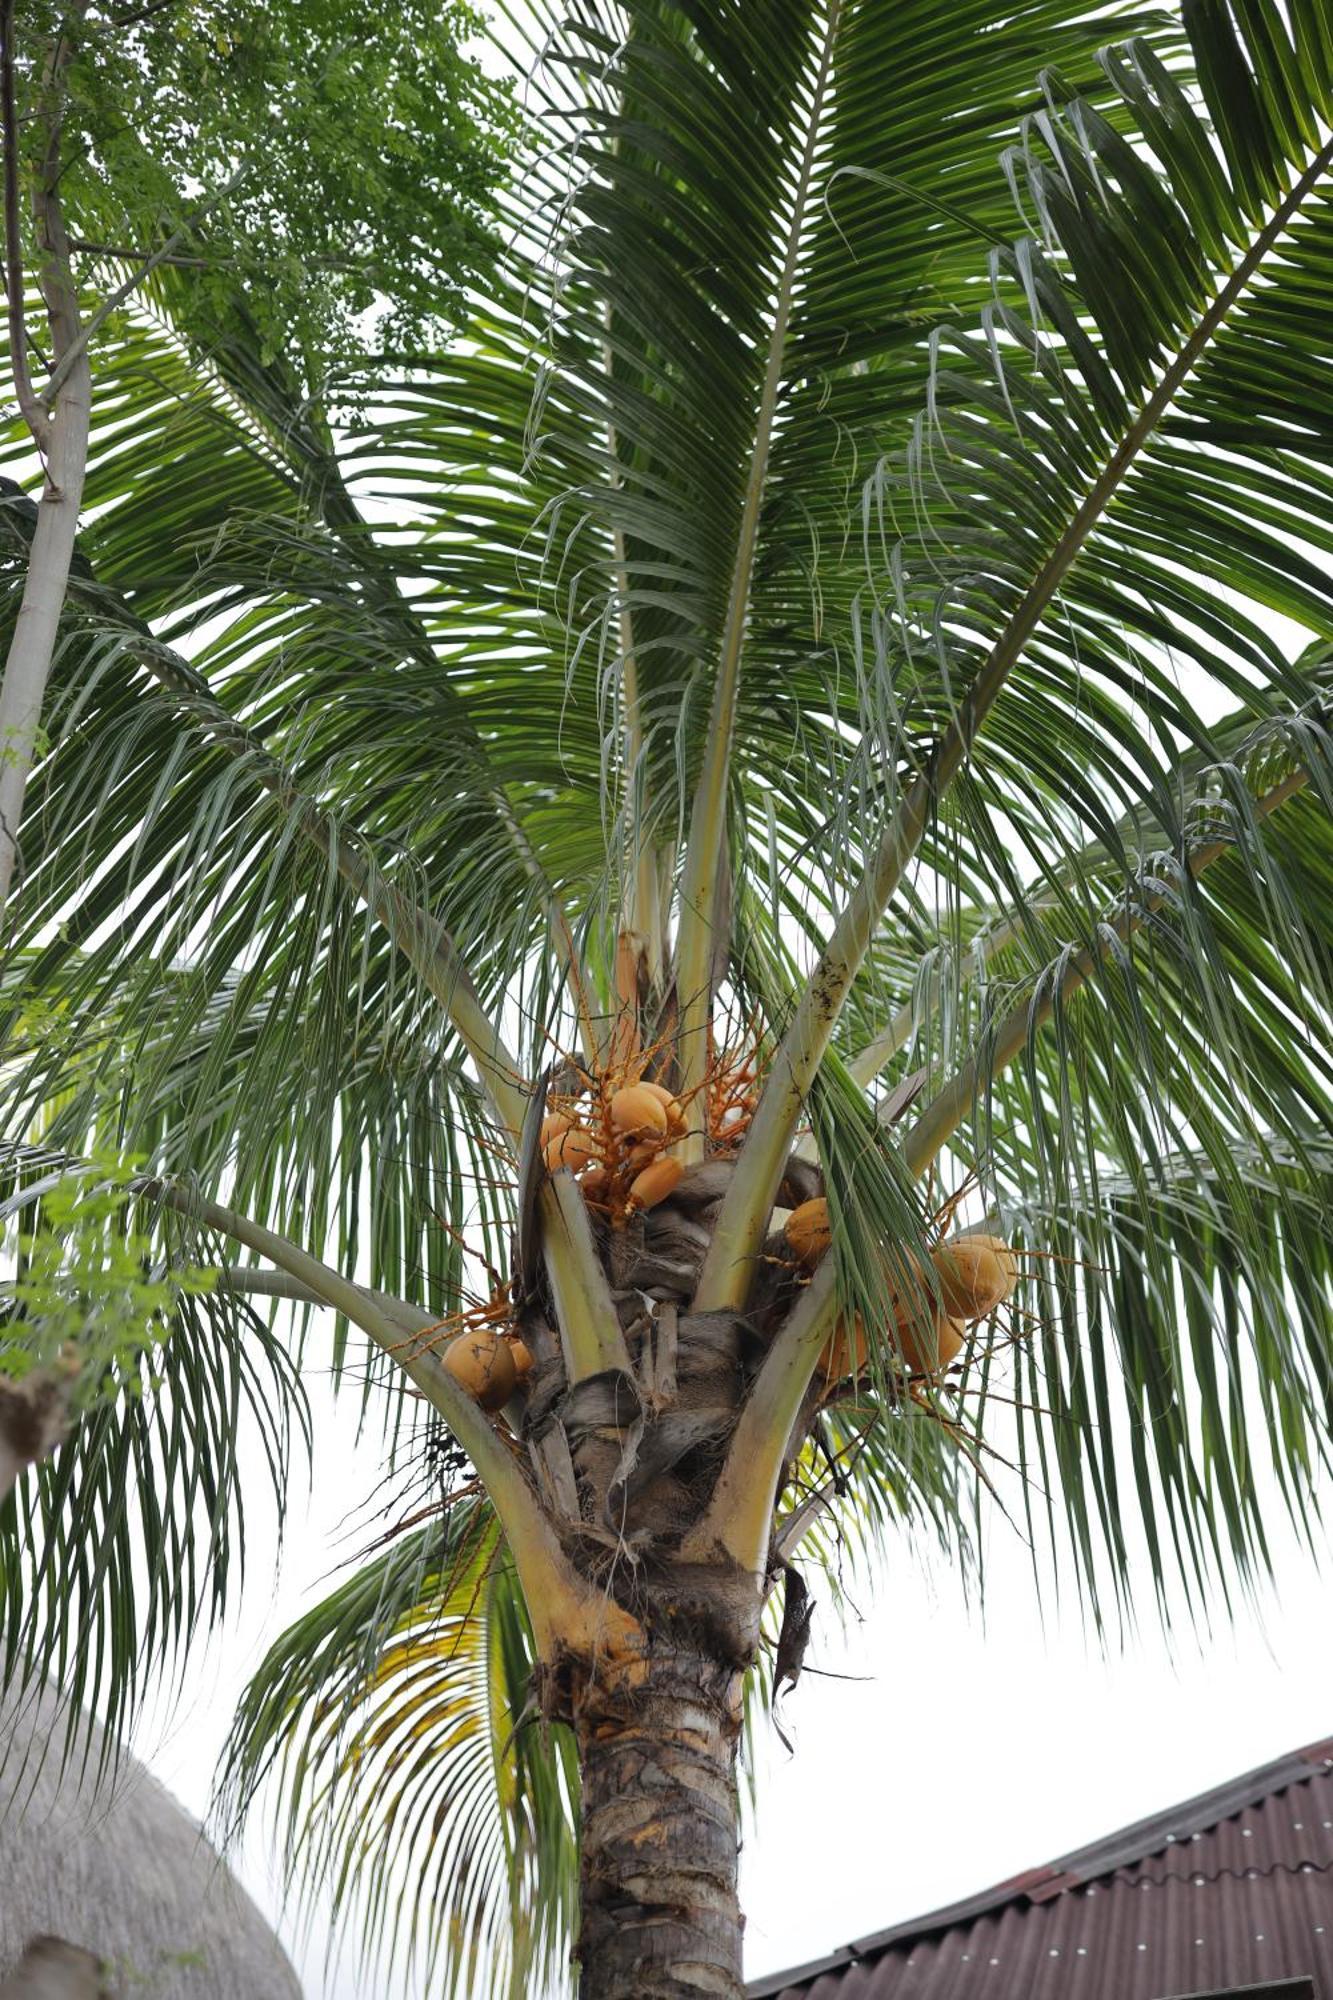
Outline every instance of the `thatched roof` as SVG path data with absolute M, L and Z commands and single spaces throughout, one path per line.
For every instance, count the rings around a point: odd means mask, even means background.
M 301 1987 L 277 1938 L 193 1822 L 143 1766 L 127 1757 L 99 1789 L 93 1779 L 102 1746 L 101 1732 L 91 1723 L 61 1773 L 66 1715 L 49 1690 L 0 1704 L 0 1979 L 14 1967 L 30 1938 L 46 1932 L 91 1949 L 113 1967 L 107 1991 L 126 2000 L 242 2000 L 301 2000 Z M 88 1776 L 81 1781 L 85 1742 Z

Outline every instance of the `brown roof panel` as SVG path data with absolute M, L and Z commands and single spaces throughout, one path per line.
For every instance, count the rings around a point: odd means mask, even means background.
M 751 2000 L 1017 2000 L 1157 2000 L 1220 1992 L 1308 1977 L 1317 2000 L 1333 2000 L 1333 1741 L 1317 1744 L 954 1905 L 849 1945 L 819 1961 L 750 1984 Z

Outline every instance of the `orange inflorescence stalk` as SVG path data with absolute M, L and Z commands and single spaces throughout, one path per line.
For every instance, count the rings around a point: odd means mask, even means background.
M 715 1050 L 710 1032 L 708 1069 L 705 1087 L 708 1093 L 708 1133 L 714 1152 L 728 1154 L 738 1150 L 748 1131 L 758 1101 L 762 1032 L 757 1022 L 752 1022 L 739 1039 Z
M 411 1360 L 427 1352 L 438 1352 L 460 1336 L 491 1331 L 507 1331 L 512 1321 L 509 1284 L 500 1282 L 489 1299 L 473 1301 L 456 1312 L 413 1333 L 394 1345 L 391 1351 Z

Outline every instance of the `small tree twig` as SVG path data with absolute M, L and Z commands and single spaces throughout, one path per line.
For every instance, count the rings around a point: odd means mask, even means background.
M 36 394 L 40 403 L 49 408 L 81 355 L 99 329 L 159 266 L 170 260 L 172 252 L 210 210 L 234 191 L 250 170 L 248 162 L 221 188 L 196 207 L 158 250 L 149 255 L 131 275 L 107 297 L 60 356 L 48 381 Z

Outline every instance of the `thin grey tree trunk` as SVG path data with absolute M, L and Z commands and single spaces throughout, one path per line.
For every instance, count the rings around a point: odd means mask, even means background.
M 59 197 L 61 123 L 57 105 L 33 209 L 43 263 L 38 275 L 46 306 L 55 366 L 66 368 L 45 437 L 46 477 L 37 515 L 22 601 L 0 685 L 0 915 L 9 903 L 19 858 L 19 832 L 27 781 L 34 760 L 45 693 L 55 649 L 78 528 L 87 464 L 91 407 L 91 374 L 71 268 L 71 253 Z M 47 90 L 58 98 L 67 45 L 63 37 L 52 58 Z
M 86 467 L 90 416 L 90 373 L 85 352 L 75 362 L 61 390 L 51 426 L 46 485 L 38 509 L 23 597 L 0 686 L 0 911 L 9 903 L 19 852 L 19 829 L 28 776 L 31 771 L 77 533 Z
M 45 480 L 36 518 L 22 600 L 0 684 L 0 921 L 8 910 L 20 855 L 20 827 L 27 782 L 38 744 L 43 704 L 55 651 L 78 529 L 87 466 L 91 413 L 91 377 L 60 196 L 63 70 L 72 46 L 64 29 L 49 54 L 45 82 L 47 129 L 45 150 L 32 208 L 42 263 L 37 277 L 46 306 L 53 362 L 62 379 L 48 423 L 28 381 L 17 212 L 17 126 L 13 98 L 13 1 L 4 9 L 4 96 L 6 264 L 14 373 L 24 414 L 45 457 Z M 68 1428 L 72 1376 L 50 1368 L 21 1384 L 0 1380 L 0 1502 L 30 1465 L 54 1449 Z M 67 27 L 75 27 L 86 10 L 86 0 L 76 0 Z

